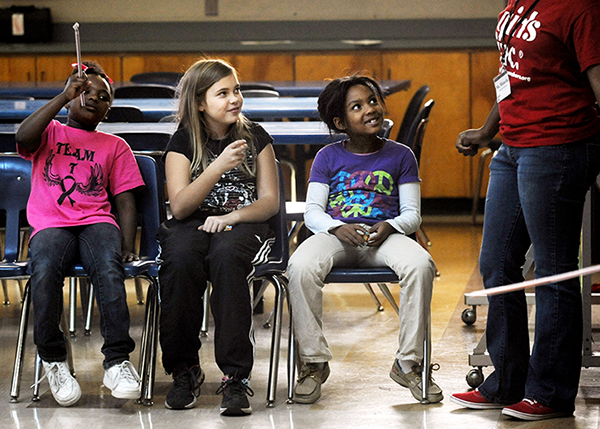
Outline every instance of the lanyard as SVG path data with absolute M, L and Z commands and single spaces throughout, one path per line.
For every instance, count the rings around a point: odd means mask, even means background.
M 509 34 L 506 42 L 504 51 L 502 55 L 501 61 L 503 68 L 506 64 L 506 57 L 508 50 L 509 45 L 516 31 L 524 20 L 526 16 L 530 14 L 539 1 L 540 0 L 535 0 L 529 8 L 522 15 L 517 22 L 512 28 Z M 507 26 L 509 25 L 515 13 L 516 13 L 519 0 L 516 0 L 513 10 L 510 15 L 507 21 Z M 506 36 L 506 32 L 500 37 L 500 42 Z

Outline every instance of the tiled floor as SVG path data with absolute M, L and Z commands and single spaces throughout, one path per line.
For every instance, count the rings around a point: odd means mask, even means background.
M 262 328 L 266 315 L 256 316 L 257 351 L 252 383 L 255 394 L 251 401 L 254 412 L 250 417 L 228 418 L 219 416 L 220 396 L 214 395 L 221 377 L 214 362 L 210 333 L 201 351 L 201 361 L 207 375 L 197 407 L 193 410 L 175 411 L 164 409 L 164 397 L 171 381 L 158 366 L 154 405 L 148 408 L 129 401 L 114 399 L 102 384 L 101 339 L 97 326 L 89 337 L 82 336 L 82 321 L 78 315 L 79 332 L 73 343 L 77 376 L 83 390 L 82 400 L 72 408 L 60 408 L 49 394 L 47 382 L 43 382 L 41 401 L 30 402 L 33 365 L 32 333 L 29 334 L 20 403 L 9 403 L 9 397 L 18 317 L 20 309 L 16 287 L 12 283 L 9 288 L 13 302 L 8 306 L 0 306 L 0 427 L 5 428 L 168 428 L 173 427 L 230 428 L 372 428 L 383 427 L 418 428 L 598 428 L 600 420 L 600 368 L 583 369 L 581 385 L 575 417 L 528 423 L 512 420 L 501 415 L 499 410 L 475 411 L 462 409 L 447 401 L 451 392 L 467 390 L 468 356 L 484 330 L 486 307 L 478 307 L 478 321 L 469 327 L 460 320 L 464 292 L 481 286 L 476 264 L 482 226 L 472 226 L 464 219 L 425 219 L 424 225 L 433 244 L 431 251 L 441 275 L 435 284 L 432 310 L 433 362 L 440 363 L 440 369 L 433 375 L 447 397 L 440 404 L 422 405 L 413 399 L 408 390 L 397 385 L 388 376 L 397 342 L 398 325 L 396 315 L 386 302 L 384 312 L 376 311 L 375 305 L 362 285 L 327 285 L 325 293 L 325 327 L 334 356 L 331 376 L 323 386 L 323 397 L 314 405 L 286 404 L 286 331 L 283 342 L 276 407 L 265 408 L 270 332 Z M 132 285 L 128 285 L 133 337 L 139 340 L 144 309 L 136 304 Z M 272 307 L 268 295 L 266 309 Z M 131 358 L 137 365 L 137 354 Z M 491 371 L 484 367 L 484 375 Z

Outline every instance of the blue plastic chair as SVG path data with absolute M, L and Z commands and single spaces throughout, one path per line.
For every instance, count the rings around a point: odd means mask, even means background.
M 174 98 L 176 93 L 176 88 L 170 85 L 160 84 L 137 84 L 135 85 L 126 85 L 115 88 L 114 99 L 138 98 Z
M 2 189 L 2 198 L 0 198 L 0 213 L 4 213 L 5 225 L 4 252 L 0 261 L 0 275 L 4 292 L 4 304 L 9 304 L 8 292 L 6 283 L 6 279 L 18 279 L 25 278 L 27 273 L 27 262 L 19 260 L 23 249 L 22 228 L 26 227 L 25 216 L 31 185 L 31 163 L 17 156 L 0 156 L 0 189 Z
M 423 85 L 415 92 L 408 105 L 399 128 L 396 140 L 398 142 L 410 145 L 409 132 L 420 110 L 424 100 L 431 88 L 427 85 Z

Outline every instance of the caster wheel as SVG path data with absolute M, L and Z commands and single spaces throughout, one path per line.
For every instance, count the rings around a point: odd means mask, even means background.
M 483 383 L 484 379 L 483 373 L 481 369 L 482 368 L 474 368 L 469 371 L 466 377 L 467 384 L 472 388 L 476 388 Z
M 475 309 L 469 308 L 462 311 L 461 318 L 464 323 L 468 325 L 472 325 L 476 320 L 477 317 Z

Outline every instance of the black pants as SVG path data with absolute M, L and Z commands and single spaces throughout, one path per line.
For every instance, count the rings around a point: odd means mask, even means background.
M 160 325 L 160 340 L 164 368 L 168 374 L 181 364 L 190 367 L 199 363 L 198 352 L 201 346 L 199 334 L 203 317 L 203 296 L 209 279 L 213 286 L 210 302 L 215 324 L 214 342 L 216 363 L 224 374 L 244 378 L 249 377 L 253 365 L 254 347 L 254 337 L 252 327 L 252 295 L 250 287 L 254 271 L 254 266 L 262 262 L 272 243 L 274 234 L 266 224 L 241 224 L 234 226 L 232 230 L 211 234 L 196 229 L 203 223 L 202 219 L 187 219 L 179 222 L 173 218 L 160 225 L 159 238 L 161 247 L 159 276 L 161 308 Z

